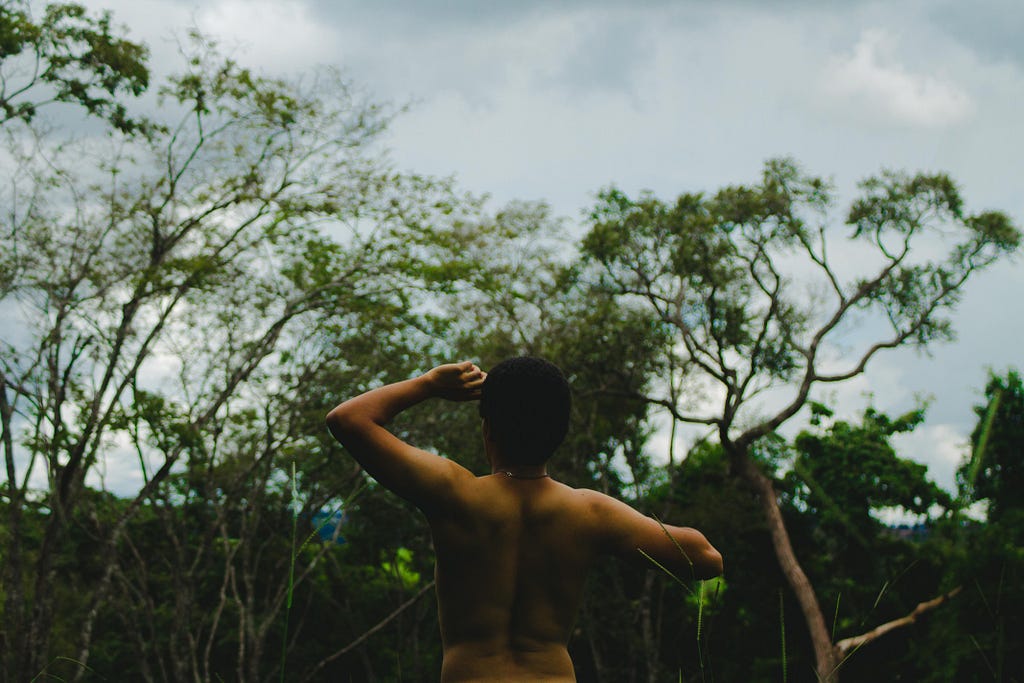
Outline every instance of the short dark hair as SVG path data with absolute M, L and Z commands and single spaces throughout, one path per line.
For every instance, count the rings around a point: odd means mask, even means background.
M 488 420 L 492 438 L 499 446 L 504 457 L 517 464 L 532 465 L 545 463 L 565 437 L 568 430 L 571 401 L 569 385 L 562 371 L 555 365 L 541 358 L 525 356 L 506 359 L 487 372 L 479 405 L 480 415 Z

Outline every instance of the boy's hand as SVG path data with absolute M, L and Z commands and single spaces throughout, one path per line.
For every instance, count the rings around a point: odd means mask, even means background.
M 469 360 L 459 363 L 447 364 L 436 367 L 426 373 L 423 377 L 430 385 L 435 395 L 453 401 L 462 401 L 479 400 L 481 396 L 481 389 L 487 374 Z

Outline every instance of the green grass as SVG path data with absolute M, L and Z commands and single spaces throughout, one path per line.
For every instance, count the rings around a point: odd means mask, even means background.
M 696 601 L 697 613 L 696 643 L 701 680 L 706 682 L 708 678 L 707 662 L 703 646 L 705 638 L 704 627 L 704 619 L 705 605 L 707 604 L 705 588 L 708 581 L 699 581 L 696 590 L 679 578 L 676 574 L 645 552 L 642 548 L 638 548 L 639 552 L 656 567 L 666 574 L 686 591 L 690 597 Z M 693 563 L 685 551 L 667 529 L 658 517 L 654 516 L 663 531 L 672 541 L 682 556 L 686 559 L 691 571 L 691 579 L 696 580 Z M 715 582 L 715 601 L 717 602 L 723 583 L 721 577 L 716 577 L 710 580 Z M 682 681 L 682 673 L 680 669 L 679 677 Z
M 103 680 L 108 680 L 101 676 L 94 670 L 82 662 L 75 659 L 63 656 L 56 656 L 35 676 L 31 679 L 30 683 L 36 683 L 36 681 L 41 681 L 54 680 L 63 682 L 65 679 L 54 674 L 46 673 L 49 668 L 59 661 L 69 662 L 78 666 L 78 667 L 98 676 Z
M 313 539 L 318 537 L 320 532 L 341 508 L 326 516 L 300 544 L 296 546 L 298 520 L 300 507 L 297 503 L 299 497 L 296 482 L 296 466 L 293 461 L 291 470 L 292 516 L 291 548 L 288 582 L 284 618 L 284 626 L 282 638 L 280 669 L 280 679 L 281 683 L 285 681 L 290 613 L 293 601 L 295 578 L 295 566 L 300 553 Z M 363 492 L 364 486 L 360 484 L 345 501 L 349 505 Z

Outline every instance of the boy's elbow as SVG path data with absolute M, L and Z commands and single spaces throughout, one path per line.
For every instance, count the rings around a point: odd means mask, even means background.
M 325 419 L 326 424 L 330 432 L 337 440 L 342 441 L 346 435 L 352 431 L 352 426 L 349 411 L 345 410 L 344 404 L 337 406 L 328 413 Z
M 695 568 L 698 579 L 708 579 L 722 575 L 724 568 L 723 557 L 719 551 L 709 544 L 702 554 L 701 560 Z

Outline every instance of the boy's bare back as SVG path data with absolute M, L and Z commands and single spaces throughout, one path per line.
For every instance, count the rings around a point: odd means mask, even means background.
M 585 489 L 574 489 L 548 478 L 543 460 L 510 457 L 494 438 L 486 416 L 483 424 L 484 445 L 493 473 L 479 478 L 460 465 L 407 445 L 383 427 L 395 414 L 427 398 L 439 396 L 457 400 L 476 400 L 486 375 L 470 363 L 437 367 L 422 377 L 373 390 L 337 406 L 328 417 L 329 428 L 378 482 L 417 505 L 425 513 L 432 531 L 436 555 L 436 583 L 443 648 L 442 681 L 576 680 L 567 648 L 588 570 L 601 555 L 613 554 L 652 567 L 651 559 L 681 578 L 706 578 L 722 572 L 722 556 L 695 529 L 665 525 L 608 496 Z
M 587 495 L 548 479 L 513 479 L 501 473 L 479 478 L 465 487 L 461 510 L 428 516 L 435 544 L 437 589 L 442 639 L 445 653 L 442 681 L 518 679 L 531 676 L 552 680 L 574 680 L 573 669 L 566 647 L 581 598 L 583 578 L 597 553 L 597 540 L 591 514 L 587 514 Z

